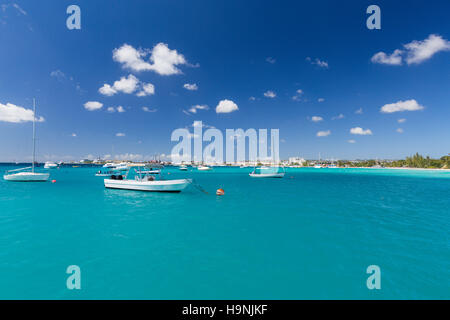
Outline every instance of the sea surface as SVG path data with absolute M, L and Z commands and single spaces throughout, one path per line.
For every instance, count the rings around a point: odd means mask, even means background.
M 103 178 L 93 176 L 99 168 L 81 168 L 63 167 L 51 170 L 51 179 L 57 182 L 28 183 L 0 181 L 0 299 L 450 299 L 450 172 L 377 169 L 341 169 L 289 168 L 284 179 L 252 179 L 248 175 L 252 168 L 215 168 L 209 172 L 190 171 L 181 173 L 177 168 L 165 168 L 165 178 L 190 177 L 209 194 L 192 186 L 178 194 L 170 194 L 104 189 Z M 381 290 L 368 290 L 366 283 L 369 276 L 366 272 L 369 265 L 378 265 L 381 271 Z M 78 265 L 81 271 L 81 290 L 67 290 L 68 265 Z M 215 196 L 217 188 L 225 189 L 225 196 Z M 0 172 L 14 167 L 0 166 Z

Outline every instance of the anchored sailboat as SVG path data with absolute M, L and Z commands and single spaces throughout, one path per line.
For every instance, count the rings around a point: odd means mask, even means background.
M 8 181 L 32 182 L 44 182 L 48 180 L 50 175 L 49 173 L 43 173 L 35 172 L 35 145 L 36 127 L 35 123 L 36 121 L 36 110 L 35 99 L 33 99 L 33 147 L 32 162 L 32 166 L 13 170 L 7 171 L 3 178 Z M 23 171 L 30 169 L 32 171 Z

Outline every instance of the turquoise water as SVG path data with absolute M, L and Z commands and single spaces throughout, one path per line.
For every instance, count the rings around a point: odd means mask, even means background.
M 253 179 L 248 177 L 249 168 L 216 168 L 209 172 L 180 172 L 176 169 L 168 169 L 169 177 L 191 177 L 210 194 L 205 194 L 192 187 L 179 194 L 166 194 L 104 189 L 102 178 L 93 176 L 96 168 L 63 168 L 51 171 L 51 179 L 57 179 L 56 183 L 16 183 L 0 180 L 0 298 L 39 299 L 309 299 L 437 299 L 450 298 L 450 172 L 371 169 L 288 169 L 285 179 Z M 81 290 L 67 290 L 66 285 L 66 267 L 77 264 L 81 269 Z M 381 269 L 381 290 L 368 290 L 366 286 L 366 267 L 377 264 Z M 214 191 L 220 187 L 226 191 L 225 196 L 217 197 Z

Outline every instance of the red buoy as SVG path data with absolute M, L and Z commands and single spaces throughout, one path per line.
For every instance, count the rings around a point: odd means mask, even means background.
M 215 194 L 220 196 L 225 194 L 225 191 L 223 189 L 219 188 L 216 192 L 217 193 Z
M 53 180 L 50 182 L 55 183 L 56 183 L 56 180 Z

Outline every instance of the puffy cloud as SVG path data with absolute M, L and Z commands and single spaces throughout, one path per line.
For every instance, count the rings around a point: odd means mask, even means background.
M 193 83 L 195 84 L 191 84 L 187 83 L 183 85 L 184 88 L 188 90 L 193 91 L 198 90 L 198 88 L 197 84 Z
M 76 133 L 72 133 L 71 136 L 73 137 L 77 137 L 77 134 Z
M 125 110 L 122 106 L 118 106 L 117 109 L 118 112 L 121 113 L 125 112 Z
M 139 80 L 133 75 L 131 74 L 127 77 L 121 77 L 120 80 L 115 81 L 113 87 L 116 91 L 118 91 L 129 94 L 134 92 L 136 89 L 139 82 Z
M 275 98 L 276 96 L 276 95 L 273 91 L 269 90 L 265 92 L 264 95 L 266 97 L 271 98 Z
M 412 99 L 411 100 L 401 101 L 395 102 L 397 103 L 385 104 L 385 105 L 381 107 L 380 112 L 385 113 L 390 113 L 406 111 L 412 111 L 423 110 L 424 106 L 420 105 L 416 100 Z
M 313 116 L 311 119 L 311 121 L 316 122 L 318 122 L 323 121 L 323 118 L 319 116 Z
M 117 112 L 121 113 L 126 112 L 125 108 L 121 106 L 117 106 L 119 107 L 109 107 L 108 106 L 107 111 L 111 113 L 118 111 Z
M 4 104 L 0 103 L 0 121 L 15 123 L 20 123 L 29 121 L 33 121 L 34 114 L 33 110 L 24 108 L 10 103 Z M 36 121 L 42 122 L 46 120 L 42 117 L 36 117 Z
M 93 111 L 101 109 L 103 106 L 103 104 L 99 102 L 95 101 L 89 101 L 84 104 L 84 108 L 89 111 Z
M 383 52 L 376 53 L 370 60 L 374 63 L 386 64 L 391 65 L 401 65 L 404 59 L 408 65 L 413 64 L 419 64 L 431 58 L 432 56 L 441 51 L 446 51 L 450 50 L 450 42 L 438 35 L 430 34 L 427 39 L 420 41 L 415 40 L 404 45 L 403 44 L 404 50 L 396 49 L 393 53 L 389 55 Z
M 143 106 L 142 109 L 144 112 L 151 112 L 149 113 L 155 112 L 158 110 L 156 109 L 151 109 L 145 106 Z
M 172 75 L 182 73 L 176 66 L 179 65 L 187 64 L 187 62 L 183 55 L 174 50 L 169 49 L 167 44 L 163 43 L 159 43 L 154 46 L 152 50 L 146 50 L 136 49 L 130 45 L 126 44 L 123 45 L 119 48 L 114 49 L 113 54 L 113 59 L 122 64 L 123 67 L 136 71 L 153 71 L 161 75 Z M 149 61 L 145 61 L 144 58 L 150 53 Z
M 155 89 L 153 84 L 149 83 L 145 83 L 143 84 L 142 85 L 142 90 L 137 93 L 138 98 L 139 97 L 142 97 L 150 95 L 152 95 L 155 93 Z
M 350 128 L 350 133 L 356 135 L 372 135 L 372 131 L 369 129 L 367 129 L 365 130 L 360 127 Z
M 387 54 L 383 52 L 379 52 L 374 55 L 370 60 L 374 63 L 392 65 L 401 65 L 402 63 L 402 51 L 397 49 L 392 54 L 388 55 Z
M 108 84 L 104 84 L 98 91 L 102 94 L 106 96 L 111 96 L 117 93 L 117 92 L 113 87 Z
M 257 99 L 253 96 L 252 96 L 248 99 L 251 101 L 255 101 Z
M 301 96 L 302 94 L 303 96 L 303 91 L 302 89 L 298 89 L 297 91 L 296 89 L 296 93 L 292 98 L 292 100 L 297 101 L 299 101 Z
M 318 137 L 325 137 L 331 134 L 331 131 L 329 130 L 325 131 L 318 131 L 316 135 Z
M 128 94 L 134 93 L 138 90 L 137 96 L 142 97 L 155 94 L 155 90 L 154 85 L 150 83 L 143 83 L 137 78 L 131 74 L 126 77 L 121 77 L 120 80 L 115 81 L 113 85 L 105 84 L 98 90 L 101 94 L 108 96 L 112 96 L 118 92 L 122 92 Z
M 356 114 L 363 114 L 363 110 L 364 109 L 360 108 L 356 110 L 355 113 Z
M 115 136 L 120 137 L 124 137 L 125 135 L 125 133 L 119 133 L 121 132 L 115 134 L 117 135 Z
M 403 133 L 405 131 L 401 128 L 397 128 L 399 129 L 395 130 L 399 133 Z
M 239 110 L 238 106 L 233 102 L 233 101 L 226 99 L 223 100 L 222 99 L 216 107 L 216 113 L 230 113 Z
M 352 144 L 356 143 L 356 141 L 352 139 L 348 140 L 347 142 Z

